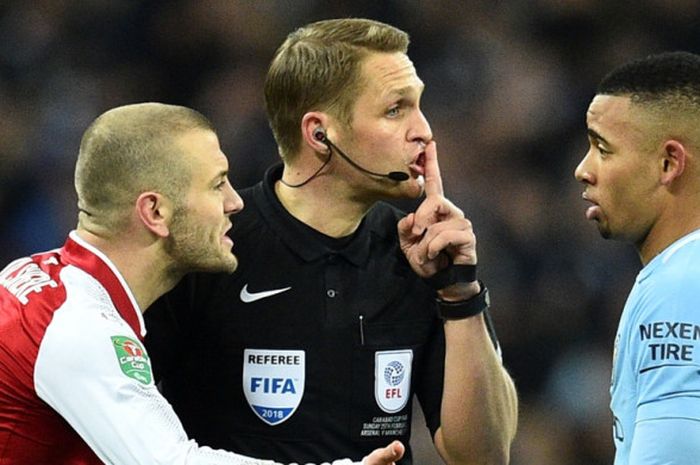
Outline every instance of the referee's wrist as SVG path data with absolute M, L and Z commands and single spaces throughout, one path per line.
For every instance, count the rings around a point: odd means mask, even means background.
M 451 302 L 458 302 L 467 300 L 475 296 L 481 292 L 482 286 L 480 281 L 475 280 L 467 283 L 456 283 L 439 290 L 437 292 L 438 301 Z
M 437 298 L 438 308 L 438 316 L 444 320 L 457 320 L 469 318 L 481 314 L 490 307 L 490 299 L 488 290 L 480 280 L 476 283 L 478 291 L 476 294 L 471 294 L 471 297 L 460 300 L 445 300 L 439 297 Z

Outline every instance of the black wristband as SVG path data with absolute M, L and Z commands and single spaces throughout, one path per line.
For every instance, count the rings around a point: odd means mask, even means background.
M 435 290 L 440 290 L 457 283 L 469 283 L 476 280 L 476 265 L 456 264 L 452 264 L 437 272 L 432 276 L 424 280 Z
M 480 314 L 490 306 L 490 299 L 488 290 L 480 280 L 479 283 L 482 291 L 467 300 L 452 302 L 437 298 L 439 317 L 445 320 L 455 320 L 468 318 Z

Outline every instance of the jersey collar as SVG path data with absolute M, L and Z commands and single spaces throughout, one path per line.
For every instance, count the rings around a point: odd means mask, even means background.
M 76 231 L 72 231 L 60 252 L 66 263 L 73 265 L 95 278 L 106 290 L 119 313 L 139 337 L 142 341 L 146 333 L 142 313 L 135 299 L 126 282 L 109 258 L 96 248 L 79 237 Z
M 678 239 L 670 245 L 654 258 L 639 272 L 637 280 L 640 282 L 648 277 L 653 271 L 667 263 L 671 258 L 675 254 L 684 247 L 692 242 L 700 240 L 700 228 Z
M 274 188 L 275 182 L 281 178 L 283 168 L 283 164 L 277 164 L 267 170 L 262 183 L 254 188 L 253 196 L 265 221 L 271 225 L 288 247 L 306 261 L 313 261 L 329 255 L 336 254 L 342 256 L 351 263 L 357 266 L 361 266 L 367 262 L 370 254 L 370 249 L 372 229 L 364 218 L 354 237 L 347 246 L 339 250 L 333 250 L 316 237 L 317 232 L 313 231 L 310 227 L 293 217 L 282 205 L 275 193 Z

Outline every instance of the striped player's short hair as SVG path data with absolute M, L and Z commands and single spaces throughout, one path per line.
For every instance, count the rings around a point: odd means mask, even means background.
M 75 170 L 75 187 L 78 197 L 79 221 L 90 221 L 103 227 L 117 230 L 123 225 L 130 206 L 142 192 L 155 191 L 167 196 L 177 203 L 181 201 L 190 183 L 191 177 L 190 169 L 182 161 L 181 153 L 177 143 L 178 137 L 191 130 L 199 129 L 214 131 L 210 121 L 198 112 L 186 107 L 156 103 L 142 103 L 118 107 L 104 113 L 94 120 L 83 135 Z

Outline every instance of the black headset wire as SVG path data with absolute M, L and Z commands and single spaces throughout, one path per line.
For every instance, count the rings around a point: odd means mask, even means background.
M 280 178 L 280 182 L 286 186 L 292 188 L 297 188 L 301 187 L 305 185 L 318 176 L 330 161 L 333 153 L 331 147 L 327 144 L 329 152 L 327 158 L 319 168 L 318 170 L 305 180 L 300 183 L 295 184 L 291 184 L 285 181 L 284 179 Z

